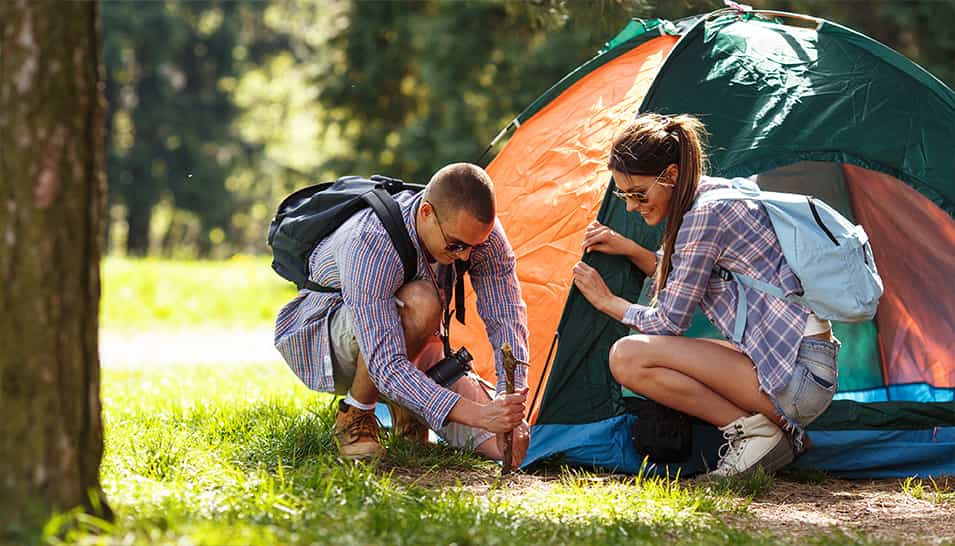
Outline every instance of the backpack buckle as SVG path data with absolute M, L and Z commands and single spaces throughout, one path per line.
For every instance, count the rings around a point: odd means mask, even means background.
M 392 189 L 399 188 L 403 187 L 404 183 L 402 180 L 378 174 L 370 176 L 370 180 L 379 184 L 386 189 Z

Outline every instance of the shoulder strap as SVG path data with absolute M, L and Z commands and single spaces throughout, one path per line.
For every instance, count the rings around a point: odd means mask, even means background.
M 381 221 L 389 235 L 395 248 L 400 256 L 404 270 L 404 283 L 410 282 L 417 275 L 417 252 L 404 225 L 403 217 L 397 203 L 391 195 L 383 187 L 377 187 L 361 196 L 369 204 Z
M 462 325 L 465 324 L 465 310 L 464 287 L 464 276 L 470 266 L 470 261 L 456 260 L 454 264 L 455 277 L 456 277 L 454 289 L 455 313 L 455 317 Z

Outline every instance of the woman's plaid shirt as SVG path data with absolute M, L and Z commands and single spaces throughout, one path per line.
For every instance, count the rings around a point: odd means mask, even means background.
M 459 399 L 459 395 L 436 384 L 408 360 L 394 296 L 404 280 L 402 263 L 385 228 L 370 208 L 356 214 L 316 247 L 310 258 L 310 278 L 321 285 L 341 288 L 341 293 L 322 293 L 303 290 L 278 313 L 275 330 L 275 345 L 293 371 L 309 388 L 332 393 L 334 384 L 327 318 L 343 303 L 353 311 L 359 348 L 366 359 L 370 376 L 381 393 L 423 417 L 433 430 L 444 426 L 447 415 Z M 492 347 L 501 347 L 506 340 L 513 347 L 515 358 L 529 361 L 526 310 L 516 275 L 515 256 L 499 221 L 486 242 L 476 247 L 471 254 L 469 276 L 477 298 L 477 309 L 485 325 Z M 403 192 L 395 196 L 403 215 L 405 225 L 418 253 L 417 278 L 428 279 L 430 275 L 416 232 L 415 215 L 422 197 L 421 193 Z M 434 267 L 438 283 L 446 297 L 451 281 L 447 266 Z M 501 354 L 496 350 L 497 392 L 504 390 Z M 515 382 L 518 389 L 526 384 L 526 369 L 518 367 Z
M 768 214 L 758 202 L 750 200 L 725 200 L 710 202 L 690 209 L 686 214 L 677 236 L 671 270 L 665 288 L 659 295 L 656 307 L 633 304 L 626 311 L 623 322 L 642 333 L 661 335 L 681 335 L 687 330 L 697 305 L 726 338 L 731 339 L 736 316 L 737 292 L 736 282 L 724 280 L 715 270 L 715 266 L 742 273 L 779 287 L 788 295 L 802 292 L 801 283 L 786 262 Z M 762 390 L 774 396 L 791 378 L 798 349 L 804 332 L 809 310 L 803 305 L 781 300 L 753 289 L 747 289 L 747 328 L 739 347 L 755 363 Z M 702 177 L 699 193 L 728 184 L 720 179 Z

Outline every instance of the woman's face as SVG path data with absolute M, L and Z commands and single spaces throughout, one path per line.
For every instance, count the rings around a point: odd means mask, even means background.
M 659 176 L 647 175 L 634 175 L 615 170 L 611 171 L 617 191 L 613 194 L 624 201 L 628 212 L 639 212 L 648 225 L 655 226 L 662 222 L 668 215 L 673 188 L 678 175 L 678 167 L 674 164 L 670 164 Z

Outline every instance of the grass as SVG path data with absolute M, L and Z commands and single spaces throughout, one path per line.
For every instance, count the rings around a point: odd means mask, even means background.
M 339 545 L 466 544 L 766 544 L 780 541 L 738 522 L 747 520 L 750 499 L 763 495 L 773 484 L 773 477 L 758 473 L 744 479 L 692 481 L 663 477 L 610 477 L 558 467 L 556 478 L 534 478 L 530 484 L 498 479 L 499 467 L 468 452 L 439 445 L 423 446 L 388 437 L 389 458 L 376 464 L 349 464 L 337 458 L 332 432 L 334 398 L 307 390 L 282 364 L 208 365 L 186 362 L 176 365 L 103 368 L 105 451 L 100 478 L 116 518 L 110 523 L 76 512 L 60 514 L 48 520 L 41 536 L 19 534 L 17 544 L 189 545 L 330 544 Z M 246 258 L 210 263 L 108 258 L 103 264 L 103 327 L 117 331 L 176 330 L 198 327 L 257 328 L 270 326 L 277 309 L 294 295 L 294 289 L 271 272 L 266 259 Z M 797 539 L 808 544 L 856 544 L 860 540 L 837 532 Z M 917 494 L 931 494 L 921 482 L 902 484 Z
M 439 445 L 418 446 L 390 438 L 390 458 L 378 464 L 346 464 L 336 457 L 331 431 L 333 398 L 308 391 L 286 370 L 274 365 L 213 366 L 177 365 L 162 368 L 104 369 L 103 399 L 106 446 L 101 479 L 117 518 L 112 524 L 69 513 L 49 522 L 44 541 L 49 544 L 454 544 L 725 544 L 757 544 L 766 538 L 735 530 L 720 519 L 725 515 L 739 516 L 746 508 L 735 496 L 665 478 L 612 478 L 565 470 L 560 478 L 521 494 L 497 479 L 498 467 L 467 452 Z M 419 485 L 419 478 L 431 472 L 443 475 L 443 484 L 435 488 Z M 465 483 L 452 477 L 470 473 Z
M 243 329 L 270 327 L 279 308 L 294 296 L 295 288 L 271 270 L 269 258 L 241 256 L 222 262 L 145 259 L 137 260 L 113 257 L 106 258 L 102 263 L 101 326 L 112 331 L 179 330 L 198 326 Z
M 955 479 L 951 478 L 943 478 L 938 480 L 930 477 L 928 483 L 919 478 L 913 477 L 909 477 L 900 482 L 901 490 L 908 495 L 914 498 L 931 502 L 935 504 L 955 504 Z

